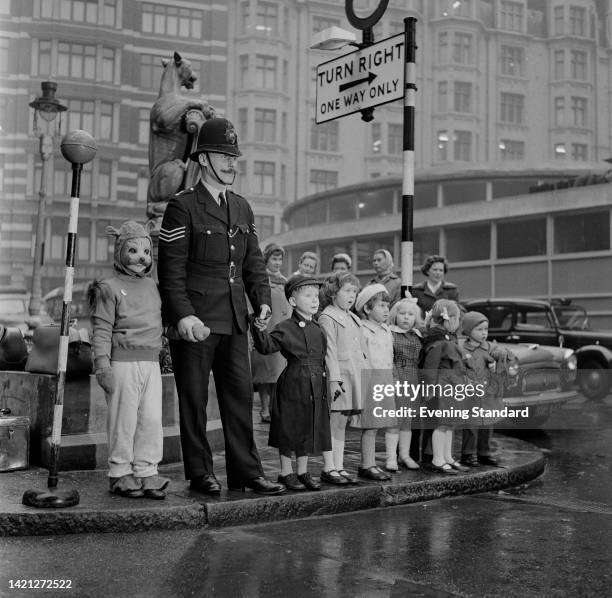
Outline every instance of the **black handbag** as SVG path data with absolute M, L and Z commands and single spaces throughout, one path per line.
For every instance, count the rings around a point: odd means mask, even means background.
M 22 333 L 20 329 L 16 327 L 5 327 L 0 324 L 0 370 L 20 371 L 24 370 L 28 355 L 26 343 Z
M 57 374 L 59 351 L 60 328 L 57 324 L 48 326 L 40 326 L 34 330 L 33 339 L 33 345 L 24 370 L 32 373 Z M 70 380 L 89 376 L 93 370 L 93 364 L 92 349 L 86 329 L 69 328 L 69 340 L 66 370 L 66 378 Z

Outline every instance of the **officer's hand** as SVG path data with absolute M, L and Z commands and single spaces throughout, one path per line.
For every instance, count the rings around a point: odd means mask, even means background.
M 181 338 L 189 342 L 198 342 L 199 339 L 194 336 L 194 325 L 196 328 L 196 330 L 204 326 L 203 322 L 198 318 L 194 315 L 190 315 L 183 318 L 178 322 L 177 327 L 178 332 Z
M 260 316 L 254 320 L 254 324 L 257 329 L 262 331 L 266 329 L 267 326 L 272 314 L 271 309 L 268 305 L 264 304 L 261 307 Z

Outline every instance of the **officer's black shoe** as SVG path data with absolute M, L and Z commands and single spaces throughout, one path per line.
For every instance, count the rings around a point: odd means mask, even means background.
M 192 479 L 191 478 L 190 486 L 190 490 L 204 494 L 217 495 L 221 493 L 221 485 L 214 474 L 205 474 Z
M 265 478 L 260 476 L 245 482 L 241 487 L 230 487 L 229 489 L 233 491 L 240 491 L 244 492 L 246 488 L 249 488 L 256 493 L 266 495 L 274 495 L 279 494 L 285 491 L 285 487 L 283 484 L 270 482 Z

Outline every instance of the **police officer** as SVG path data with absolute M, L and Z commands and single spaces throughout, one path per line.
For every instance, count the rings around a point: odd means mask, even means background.
M 214 377 L 225 440 L 225 452 L 228 488 L 244 490 L 245 486 L 261 494 L 276 494 L 284 491 L 284 486 L 265 480 L 253 435 L 252 412 L 252 385 L 247 342 L 248 315 L 245 291 L 258 317 L 255 325 L 264 330 L 270 317 L 270 288 L 263 258 L 259 247 L 252 209 L 244 198 L 228 189 L 235 179 L 237 157 L 241 155 L 232 123 L 222 118 L 213 118 L 204 122 L 199 133 L 197 150 L 189 157 L 201 167 L 201 179 L 196 186 L 177 194 L 168 204 L 160 230 L 158 272 L 164 314 L 167 324 L 176 326 L 179 338 L 169 342 L 179 400 L 181 440 L 186 478 L 190 480 L 190 490 L 207 494 L 219 494 L 221 486 L 214 474 L 211 450 L 206 437 L 206 411 L 210 370 Z

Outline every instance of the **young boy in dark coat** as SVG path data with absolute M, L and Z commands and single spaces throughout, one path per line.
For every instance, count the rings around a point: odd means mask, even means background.
M 284 293 L 293 309 L 291 317 L 278 323 L 271 332 L 258 330 L 253 324 L 251 329 L 256 350 L 264 355 L 280 351 L 287 361 L 286 367 L 278 378 L 271 406 L 271 420 L 269 445 L 279 449 L 281 472 L 277 480 L 291 490 L 320 490 L 320 485 L 307 471 L 308 456 L 323 454 L 326 470 L 333 470 L 331 446 L 330 421 L 325 364 L 326 345 L 325 336 L 313 318 L 319 307 L 319 284 L 315 279 L 300 275 L 294 275 L 287 282 Z M 296 454 L 297 476 L 292 470 L 292 452 Z

